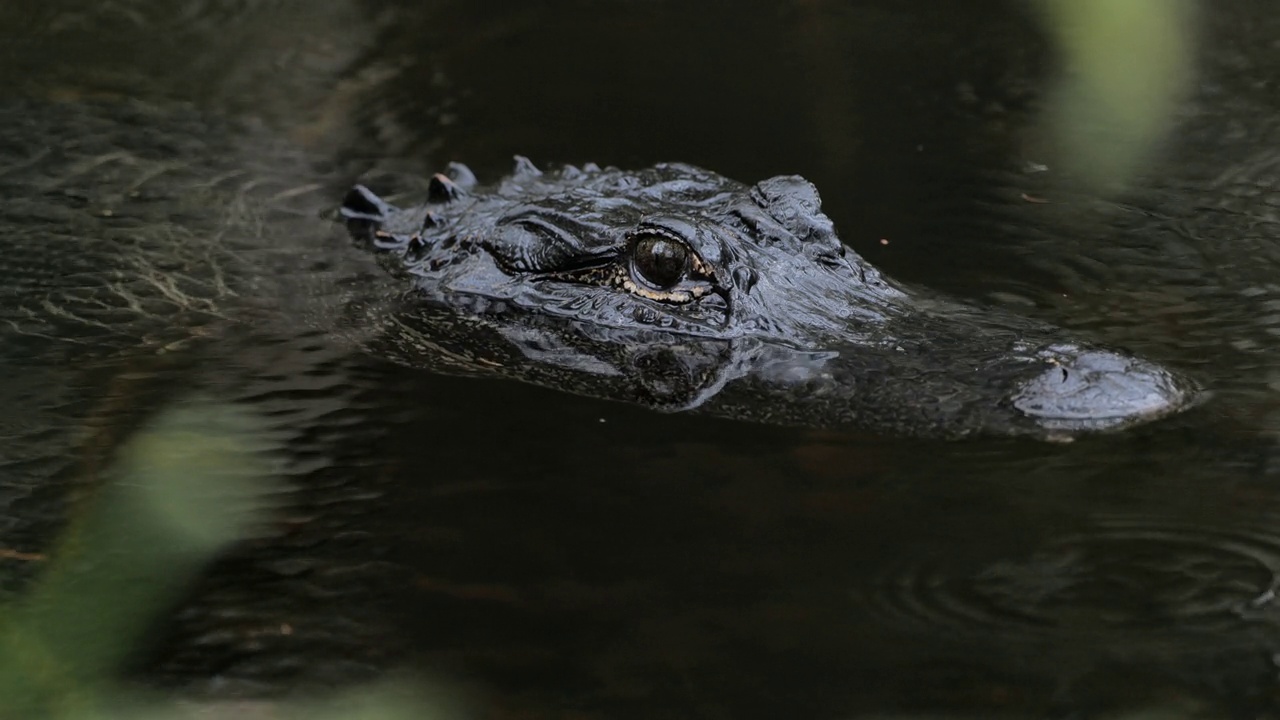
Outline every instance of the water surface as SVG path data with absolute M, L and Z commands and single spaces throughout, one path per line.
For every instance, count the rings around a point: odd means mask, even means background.
M 6 2 L 1 77 L 10 103 L 29 103 L 33 132 L 71 133 L 85 114 L 119 119 L 119 108 L 140 99 L 197 140 L 165 151 L 221 191 L 241 169 L 262 177 L 288 210 L 228 231 L 266 278 L 257 285 L 300 314 L 325 315 L 324 282 L 298 282 L 289 261 L 331 262 L 317 244 L 342 242 L 320 216 L 357 175 L 428 173 L 454 159 L 493 179 L 520 153 L 544 164 L 691 162 L 747 182 L 797 172 L 816 182 L 845 242 L 893 276 L 979 302 L 999 303 L 1190 372 L 1213 393 L 1203 407 L 1159 424 L 1064 445 L 994 439 L 945 444 L 746 424 L 691 414 L 666 414 L 495 380 L 434 375 L 391 365 L 337 340 L 359 332 L 349 324 L 304 331 L 255 321 L 212 344 L 177 342 L 218 313 L 156 324 L 142 353 L 110 333 L 81 336 L 73 353 L 31 338 L 0 350 L 10 381 L 0 382 L 6 438 L 25 438 L 0 466 L 23 517 L 0 524 L 4 546 L 35 551 L 62 520 L 61 488 L 93 483 L 87 470 L 154 408 L 193 385 L 266 412 L 282 430 L 292 490 L 274 530 L 225 557 L 163 626 L 133 672 L 141 682 L 212 695 L 259 694 L 366 679 L 405 664 L 470 689 L 492 717 L 1111 717 L 1152 709 L 1176 718 L 1279 716 L 1280 465 L 1276 457 L 1280 284 L 1278 18 L 1262 0 L 1207 2 L 1197 22 L 1197 76 L 1157 151 L 1119 193 L 1064 179 L 1040 123 L 1057 64 L 1047 34 L 1024 4 L 995 2 L 684 2 L 403 3 L 390 0 L 64 3 Z M 44 157 L 12 131 L 0 163 L 7 169 Z M 0 558 L 8 591 L 19 593 L 31 562 Z M 73 189 L 89 169 L 61 169 L 48 180 Z M 177 224 L 208 228 L 214 209 L 197 207 Z M 65 235 L 125 232 L 103 220 Z M 214 236 L 194 231 L 182 247 L 197 248 Z M 31 478 L 61 478 L 54 493 Z

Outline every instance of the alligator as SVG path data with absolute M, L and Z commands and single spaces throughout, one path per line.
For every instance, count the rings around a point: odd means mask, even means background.
M 361 184 L 350 190 L 339 211 L 355 241 L 378 254 L 383 267 L 409 290 L 398 299 L 377 352 L 402 362 L 439 367 L 443 355 L 455 365 L 581 393 L 674 410 L 697 409 L 737 419 L 855 429 L 880 434 L 921 436 L 1026 435 L 1059 441 L 1083 432 L 1117 430 L 1168 415 L 1194 404 L 1201 395 L 1194 381 L 1150 361 L 1073 338 L 1064 330 L 995 309 L 967 305 L 889 280 L 839 239 L 814 186 L 799 176 L 776 176 L 749 186 L 694 166 L 671 162 L 632 172 L 589 164 L 542 172 L 527 158 L 517 157 L 514 172 L 492 186 L 481 186 L 469 167 L 455 162 L 429 179 L 424 202 L 400 208 Z

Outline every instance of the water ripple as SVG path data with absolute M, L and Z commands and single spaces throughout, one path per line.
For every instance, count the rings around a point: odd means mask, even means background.
M 907 627 L 960 634 L 994 634 L 1030 638 L 1052 636 L 1133 641 L 1184 638 L 1188 635 L 1212 637 L 1215 645 L 1258 642 L 1260 630 L 1276 631 L 1280 608 L 1275 595 L 1280 581 L 1280 533 L 1257 527 L 1213 527 L 1163 522 L 1149 517 L 1114 515 L 1098 519 L 1092 532 L 1058 536 L 1023 557 L 997 560 L 975 570 L 956 570 L 944 563 L 922 563 L 890 571 L 854 598 L 870 612 Z

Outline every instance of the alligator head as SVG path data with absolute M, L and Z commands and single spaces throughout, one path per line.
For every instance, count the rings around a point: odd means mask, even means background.
M 341 211 L 354 237 L 383 255 L 383 265 L 413 288 L 398 303 L 390 354 L 412 363 L 426 354 L 448 355 L 454 369 L 491 371 L 576 392 L 676 409 L 699 408 L 723 415 L 774 422 L 853 427 L 888 434 L 959 436 L 981 433 L 1067 438 L 1079 432 L 1117 429 L 1166 415 L 1191 404 L 1197 395 L 1194 384 L 1149 361 L 1068 338 L 1066 331 L 992 309 L 974 308 L 893 283 L 840 242 L 812 184 L 796 176 L 770 178 L 751 187 L 692 166 L 669 163 L 634 172 L 588 165 L 543 173 L 521 157 L 513 174 L 494 186 L 480 187 L 467 167 L 456 164 L 431 179 L 425 203 L 400 210 L 361 185 L 350 191 Z

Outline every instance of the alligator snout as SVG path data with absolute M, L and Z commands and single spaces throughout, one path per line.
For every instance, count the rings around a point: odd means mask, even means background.
M 1200 393 L 1194 383 L 1149 361 L 1105 350 L 1083 349 L 1066 345 L 1054 345 L 1041 352 L 1052 366 L 1023 384 L 1013 399 L 1014 407 L 1036 421 L 1047 431 L 1072 432 L 1115 429 L 1172 414 L 1194 402 Z

